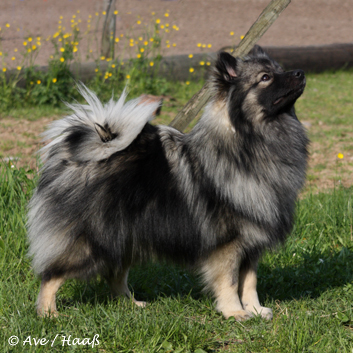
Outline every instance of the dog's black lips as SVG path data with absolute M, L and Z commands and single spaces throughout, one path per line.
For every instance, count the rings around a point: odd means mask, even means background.
M 305 87 L 306 83 L 306 79 L 304 77 L 304 80 L 295 88 L 291 90 L 286 94 L 276 99 L 273 103 L 273 105 L 279 104 L 283 99 L 291 95 L 296 94 L 300 92 L 300 94 L 302 93 Z

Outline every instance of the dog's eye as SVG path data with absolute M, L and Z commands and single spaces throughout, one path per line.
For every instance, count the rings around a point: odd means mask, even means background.
M 261 79 L 261 81 L 264 81 L 265 82 L 270 80 L 270 76 L 266 74 L 264 74 Z

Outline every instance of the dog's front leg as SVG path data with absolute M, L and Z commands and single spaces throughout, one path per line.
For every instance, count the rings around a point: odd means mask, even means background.
M 258 314 L 266 319 L 271 320 L 273 316 L 271 308 L 262 307 L 259 301 L 256 287 L 257 285 L 257 270 L 258 260 L 254 260 L 246 263 L 247 264 L 242 264 L 239 275 L 239 295 L 244 309 L 256 315 Z
M 201 268 L 206 284 L 206 288 L 212 291 L 216 300 L 216 310 L 222 313 L 226 319 L 232 316 L 238 321 L 242 321 L 248 319 L 253 316 L 252 313 L 243 309 L 238 293 L 239 279 L 239 271 L 241 262 L 241 258 L 238 247 L 235 241 L 215 249 L 208 258 L 202 262 Z

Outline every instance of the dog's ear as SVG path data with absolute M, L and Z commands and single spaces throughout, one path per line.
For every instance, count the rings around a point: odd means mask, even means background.
M 219 53 L 218 58 L 216 64 L 216 68 L 219 74 L 227 81 L 231 81 L 238 77 L 237 68 L 237 59 L 235 58 L 230 54 L 226 52 L 223 52 Z
M 267 54 L 263 49 L 261 46 L 257 45 L 255 45 L 251 51 L 249 53 L 250 56 L 258 57 L 260 56 L 264 56 L 268 58 L 269 58 Z

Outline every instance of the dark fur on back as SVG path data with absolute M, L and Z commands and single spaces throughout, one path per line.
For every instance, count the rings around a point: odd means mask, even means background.
M 198 264 L 220 246 L 235 241 L 244 260 L 258 257 L 264 249 L 270 248 L 283 241 L 292 228 L 296 197 L 305 180 L 308 141 L 303 127 L 295 115 L 294 104 L 303 91 L 305 84 L 304 72 L 297 70 L 286 73 L 258 47 L 245 60 L 236 59 L 225 53 L 220 54 L 211 78 L 213 97 L 199 122 L 189 134 L 183 134 L 172 128 L 141 123 L 141 128 L 123 150 L 112 145 L 124 136 L 124 130 L 117 121 L 114 126 L 101 120 L 85 123 L 72 117 L 69 124 L 55 132 L 59 137 L 48 147 L 37 190 L 30 203 L 29 226 L 30 252 L 35 270 L 45 279 L 61 276 L 79 278 L 87 278 L 98 273 L 105 274 L 128 267 L 135 262 L 149 259 L 153 256 L 189 265 Z

